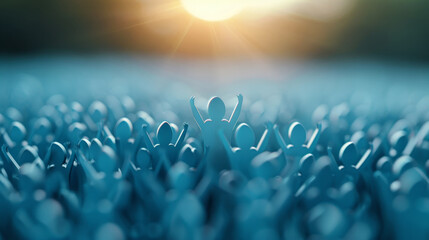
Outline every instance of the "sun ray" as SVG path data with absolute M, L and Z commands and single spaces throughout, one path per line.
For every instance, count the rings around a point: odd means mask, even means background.
M 216 31 L 216 25 L 212 24 L 210 24 L 210 30 L 212 38 L 213 50 L 213 55 L 216 56 L 217 56 L 218 52 L 220 49 L 220 41 L 218 35 Z
M 191 28 L 193 23 L 193 19 L 191 18 L 186 26 L 184 31 L 183 33 L 178 40 L 177 44 L 174 47 L 171 54 L 171 57 L 175 57 L 174 56 L 180 47 L 184 40 L 186 36 L 189 32 Z
M 177 3 L 173 4 L 174 3 L 170 3 L 168 4 L 163 4 L 163 8 L 158 6 L 156 10 L 151 10 L 151 13 L 147 16 L 145 16 L 146 20 L 142 22 L 131 25 L 117 30 L 118 31 L 128 30 L 129 29 L 143 25 L 144 25 L 158 21 L 164 20 L 172 17 L 171 11 L 172 12 L 177 10 L 181 10 L 181 6 Z M 164 6 L 165 5 L 167 5 L 168 6 Z M 173 5 L 171 6 L 169 6 L 169 5 Z
M 229 31 L 243 46 L 246 51 L 251 57 L 251 61 L 249 64 L 253 66 L 261 72 L 271 73 L 266 76 L 274 79 L 278 79 L 281 74 L 274 66 L 272 60 L 268 59 L 266 54 L 263 53 L 257 45 L 248 39 L 249 38 L 238 29 L 239 28 L 231 24 L 225 23 L 224 25 Z
M 258 58 L 259 54 L 255 53 L 256 48 L 250 43 L 241 36 L 234 31 L 231 27 L 229 23 L 225 22 L 223 25 L 228 31 L 244 49 L 252 58 Z
M 182 10 L 182 6 L 178 3 L 176 2 L 172 2 L 174 3 L 166 3 L 158 5 L 157 6 L 152 8 L 149 12 L 148 17 L 153 16 L 154 16 L 170 12 L 178 9 Z

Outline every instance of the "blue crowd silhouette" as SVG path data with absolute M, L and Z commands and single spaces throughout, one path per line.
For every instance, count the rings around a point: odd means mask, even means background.
M 113 97 L 85 104 L 58 96 L 50 97 L 34 115 L 10 106 L 0 116 L 0 239 L 181 239 L 185 240 L 214 239 L 313 239 L 429 239 L 429 123 L 426 117 L 406 119 L 389 112 L 379 115 L 358 115 L 349 110 L 354 107 L 344 103 L 333 106 L 320 105 L 313 111 L 312 120 L 306 119 L 306 125 L 278 113 L 273 121 L 256 118 L 258 104 L 244 105 L 246 99 L 239 93 L 232 109 L 220 97 L 212 97 L 208 102 L 207 109 L 201 109 L 202 100 L 191 96 L 186 108 L 177 109 L 176 123 L 157 117 L 176 111 L 153 102 L 142 108 L 129 96 L 119 100 Z M 195 122 L 181 122 L 185 115 L 192 116 Z M 228 118 L 226 111 L 233 111 Z M 163 115 L 156 112 L 167 111 Z

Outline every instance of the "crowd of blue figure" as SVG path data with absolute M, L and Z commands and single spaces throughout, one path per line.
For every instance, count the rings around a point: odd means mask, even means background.
M 229 119 L 226 115 L 225 103 L 217 96 L 209 100 L 207 112 L 200 112 L 195 105 L 195 97 L 190 99 L 190 109 L 200 130 L 193 128 L 189 138 L 187 122 L 181 129 L 175 124 L 153 118 L 149 113 L 124 106 L 109 106 L 96 100 L 86 109 L 79 103 L 49 102 L 38 116 L 26 117 L 19 111 L 12 107 L 0 116 L 0 143 L 1 147 L 0 176 L 0 236 L 5 239 L 257 239 L 429 239 L 429 192 L 428 188 L 429 158 L 429 124 L 417 121 L 413 124 L 400 120 L 386 132 L 369 124 L 357 128 L 352 126 L 352 117 L 341 105 L 330 112 L 317 109 L 314 113 L 314 130 L 307 131 L 301 123 L 295 121 L 289 125 L 267 122 L 260 140 L 256 141 L 254 130 L 246 123 L 238 123 L 244 97 L 238 94 L 238 102 Z M 119 108 L 122 116 L 116 116 Z

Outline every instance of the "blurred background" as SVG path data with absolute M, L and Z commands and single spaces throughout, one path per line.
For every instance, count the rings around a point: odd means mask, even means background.
M 146 56 L 178 56 L 182 58 L 260 58 L 265 57 L 277 59 L 282 58 L 295 59 L 360 58 L 395 61 L 427 62 L 429 58 L 429 26 L 429 4 L 427 0 L 267 0 L 229 0 L 78 0 L 1 0 L 0 5 L 0 54 L 4 56 L 28 54 L 65 53 L 123 53 L 142 54 Z

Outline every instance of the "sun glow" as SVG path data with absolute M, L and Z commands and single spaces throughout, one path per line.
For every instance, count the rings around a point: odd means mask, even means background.
M 303 39 L 302 33 L 297 26 L 303 26 L 307 29 L 302 21 L 289 21 L 297 17 L 316 21 L 325 22 L 343 16 L 356 0 L 224 0 L 141 0 L 147 2 L 157 2 L 157 4 L 146 4 L 144 10 L 144 21 L 130 26 L 123 30 L 142 25 L 155 32 L 159 38 L 167 43 L 162 50 L 167 52 L 172 56 L 183 54 L 199 56 L 211 56 L 215 59 L 225 56 L 240 56 L 244 54 L 258 60 L 263 58 L 265 54 L 277 54 L 287 48 L 293 55 L 294 51 L 309 53 L 318 49 L 316 44 L 301 44 L 297 39 Z M 151 43 L 155 44 L 158 39 L 154 39 Z M 322 37 L 316 34 L 315 37 Z
M 192 15 L 200 19 L 213 22 L 216 21 L 221 21 L 229 19 L 240 13 L 243 9 L 242 1 L 226 0 L 181 0 L 183 7 Z

